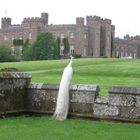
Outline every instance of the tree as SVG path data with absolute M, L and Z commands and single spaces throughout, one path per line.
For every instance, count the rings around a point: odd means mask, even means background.
M 31 60 L 31 54 L 32 54 L 31 50 L 31 46 L 29 42 L 29 41 L 28 37 L 24 43 L 23 42 L 22 55 L 22 59 L 25 60 Z
M 0 47 L 0 62 L 13 61 L 14 59 L 12 55 L 12 51 L 9 47 L 2 45 Z
M 57 37 L 56 42 L 56 47 L 54 52 L 54 56 L 57 58 L 60 58 L 60 45 L 61 41 L 60 37 Z
M 14 50 L 14 56 L 16 60 L 21 60 L 22 50 L 23 43 L 23 39 L 15 39 L 13 40 Z
M 58 52 L 57 49 L 58 49 L 57 46 L 56 41 L 53 36 L 52 33 L 48 32 L 43 32 L 45 33 L 41 33 L 37 38 L 36 42 L 32 45 L 30 50 L 32 54 L 31 53 L 31 58 L 34 60 L 40 60 L 53 59 L 57 57 L 56 53 Z
M 65 55 L 68 55 L 69 51 L 69 43 L 68 38 L 63 38 L 64 50 Z

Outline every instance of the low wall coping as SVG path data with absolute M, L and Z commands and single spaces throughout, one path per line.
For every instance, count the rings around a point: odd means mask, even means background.
M 94 85 L 90 84 L 91 85 L 85 84 L 73 84 L 75 85 L 70 85 L 70 90 L 73 91 L 73 90 L 76 91 L 76 90 L 79 91 L 95 91 L 99 92 L 99 90 L 100 90 L 98 85 Z M 35 84 L 37 83 L 31 83 L 28 87 L 28 89 L 42 89 L 43 91 L 43 89 L 58 90 L 59 88 L 59 84 L 45 84 L 41 83 Z
M 27 74 L 29 73 L 21 72 L 0 72 L 0 79 L 8 79 L 17 78 L 15 79 L 22 78 L 31 78 L 31 75 Z
M 136 95 L 140 95 L 140 88 L 136 87 L 125 87 L 113 86 L 115 87 L 110 87 L 109 90 L 109 94 L 129 94 Z

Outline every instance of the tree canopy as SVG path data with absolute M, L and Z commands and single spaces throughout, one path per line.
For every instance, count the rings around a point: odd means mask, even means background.
M 42 34 L 38 35 L 37 39 L 34 44 L 30 47 L 29 52 L 30 50 L 30 54 L 29 54 L 32 60 L 42 60 L 51 59 L 55 59 L 59 57 L 58 46 L 55 39 L 54 38 L 52 34 L 53 33 L 47 32 L 43 32 L 45 33 L 40 33 Z
M 12 53 L 11 50 L 12 52 L 11 48 L 7 47 L 8 46 L 1 45 L 0 48 L 0 62 L 13 61 L 14 57 L 13 59 Z

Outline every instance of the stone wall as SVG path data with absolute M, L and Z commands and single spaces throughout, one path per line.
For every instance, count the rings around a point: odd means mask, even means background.
M 99 97 L 99 86 L 94 85 L 77 84 L 79 85 L 70 85 L 70 101 L 69 116 L 78 117 L 88 118 L 95 119 L 102 119 L 122 121 L 136 122 L 140 122 L 140 88 L 132 87 L 111 87 L 109 90 L 109 95 L 106 97 Z M 27 74 L 18 72 L 0 72 L 0 116 L 4 116 L 10 113 L 17 113 L 21 112 L 25 114 L 31 114 L 29 113 L 40 114 L 53 114 L 56 106 L 57 94 L 58 93 L 59 85 L 43 84 L 30 84 L 31 77 Z
M 28 88 L 28 93 L 27 108 L 28 112 L 45 113 L 49 114 L 53 114 L 56 105 L 57 95 L 59 87 L 59 85 L 35 84 L 30 84 L 30 85 Z M 70 88 L 70 107 L 69 114 L 76 116 L 79 115 L 84 116 L 82 117 L 91 116 L 93 113 L 93 108 L 94 102 L 99 91 L 99 87 L 96 85 L 71 85 Z
M 105 98 L 98 97 L 95 102 L 93 107 L 94 113 L 93 112 L 94 117 L 96 117 L 102 119 L 110 119 L 126 121 L 131 121 L 140 122 L 140 88 L 130 87 L 111 87 L 109 90 L 109 96 L 106 98 Z
M 25 101 L 27 97 L 26 87 L 29 85 L 31 77 L 27 74 L 26 73 L 14 72 L 0 72 L 0 114 L 3 114 L 15 112 L 19 112 L 25 110 Z

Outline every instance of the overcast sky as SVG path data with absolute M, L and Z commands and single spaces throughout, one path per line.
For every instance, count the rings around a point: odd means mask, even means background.
M 13 18 L 12 19 L 12 24 L 21 24 L 22 21 L 24 17 L 36 17 L 36 16 L 40 17 L 40 12 L 45 12 L 49 13 L 49 24 L 53 23 L 54 24 L 60 24 L 75 23 L 75 18 L 78 17 L 85 17 L 88 15 L 96 15 L 101 17 L 102 18 L 108 18 L 112 20 L 112 24 L 115 25 L 116 29 L 116 37 L 122 37 L 127 34 L 130 34 L 131 36 L 140 35 L 140 4 L 140 0 L 2 0 L 0 4 L 0 18 L 5 16 Z

